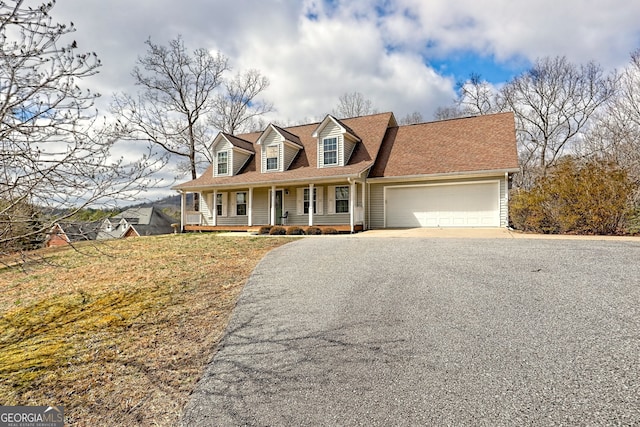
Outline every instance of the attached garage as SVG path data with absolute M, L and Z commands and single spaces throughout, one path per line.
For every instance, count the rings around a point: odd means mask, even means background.
M 500 181 L 495 181 L 476 182 L 447 184 L 435 184 L 404 186 L 388 186 L 384 188 L 385 211 L 385 227 L 500 227 Z

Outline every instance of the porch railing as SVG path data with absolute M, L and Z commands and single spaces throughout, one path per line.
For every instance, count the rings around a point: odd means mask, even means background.
M 194 211 L 189 211 L 187 212 L 186 213 L 186 225 L 202 225 L 202 215 L 200 212 Z

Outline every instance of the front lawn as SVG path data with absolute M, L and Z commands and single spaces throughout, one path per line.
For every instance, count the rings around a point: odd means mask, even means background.
M 64 405 L 66 425 L 174 425 L 223 332 L 241 289 L 258 261 L 271 249 L 291 241 L 290 238 L 260 237 L 225 237 L 212 234 L 184 234 L 130 239 L 81 246 L 76 250 L 44 252 L 47 262 L 27 267 L 27 274 L 16 268 L 0 268 L 0 405 Z

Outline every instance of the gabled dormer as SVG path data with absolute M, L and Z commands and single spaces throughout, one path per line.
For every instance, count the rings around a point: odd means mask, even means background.
M 299 137 L 271 123 L 260 136 L 255 144 L 260 147 L 261 153 L 261 173 L 278 172 L 282 172 L 287 170 L 297 155 L 299 151 L 304 148 Z
M 229 134 L 220 132 L 214 140 L 212 145 L 213 165 L 214 165 L 213 172 L 214 176 L 231 176 L 236 175 L 255 153 L 252 143 Z
M 313 133 L 312 136 L 318 140 L 317 145 L 317 157 L 318 161 L 317 168 L 323 168 L 347 165 L 352 154 L 356 146 L 362 140 L 349 127 L 331 115 L 327 115 Z

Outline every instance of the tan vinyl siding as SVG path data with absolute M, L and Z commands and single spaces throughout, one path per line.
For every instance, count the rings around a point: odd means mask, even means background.
M 232 151 L 232 156 L 231 154 L 233 165 L 233 175 L 236 175 L 249 159 L 250 155 L 236 151 Z
M 348 163 L 351 156 L 355 148 L 356 144 L 356 143 L 345 138 L 344 141 L 343 146 L 344 146 L 343 150 L 344 152 L 343 165 Z
M 201 193 L 200 202 L 200 212 L 202 216 L 202 225 L 213 225 L 213 193 Z
M 282 170 L 288 170 L 289 167 L 295 158 L 299 151 L 299 149 L 297 149 L 289 145 L 283 144 L 284 148 L 284 152 L 283 156 L 284 160 L 282 165 L 281 167 L 285 168 Z
M 507 180 L 503 177 L 500 181 L 500 227 L 508 227 L 508 184 Z
M 318 168 L 338 166 L 344 166 L 344 139 L 340 127 L 331 121 L 322 131 L 319 136 L 318 145 Z M 333 138 L 333 137 L 337 138 L 337 165 L 324 165 L 324 156 L 323 147 L 325 138 Z
M 252 205 L 253 213 L 253 225 L 268 225 L 270 221 L 269 220 L 270 213 L 269 210 L 269 201 L 268 199 L 269 189 L 265 188 L 253 189 L 253 207 Z
M 370 187 L 370 191 L 368 197 L 368 203 L 369 205 L 367 211 L 369 228 L 374 229 L 384 228 L 384 184 L 372 184 Z
M 214 176 L 219 176 L 217 168 L 218 168 L 217 159 L 218 153 L 220 152 L 227 151 L 228 167 L 228 173 L 221 176 L 225 176 L 232 175 L 234 170 L 233 165 L 233 153 L 232 146 L 227 140 L 223 140 L 217 144 L 213 153 L 214 169 Z
M 283 171 L 283 152 L 282 143 L 283 137 L 274 131 L 272 129 L 262 143 L 261 150 L 261 169 L 262 173 L 274 172 L 279 171 Z M 278 170 L 267 170 L 267 166 L 266 147 L 272 145 L 278 145 Z

